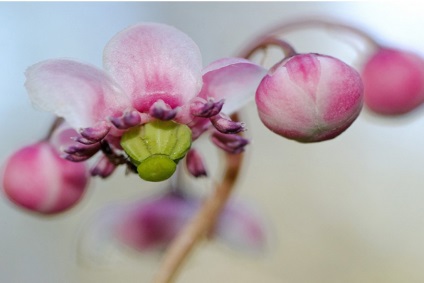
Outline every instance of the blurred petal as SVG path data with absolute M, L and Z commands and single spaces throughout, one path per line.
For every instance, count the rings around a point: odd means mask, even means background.
M 230 200 L 224 208 L 218 221 L 213 235 L 218 239 L 222 241 L 230 247 L 248 253 L 261 253 L 265 252 L 269 244 L 269 233 L 265 225 L 265 222 L 262 216 L 253 207 L 249 206 L 245 203 L 235 202 Z
M 114 228 L 115 235 L 122 243 L 139 251 L 146 251 L 154 249 L 166 247 L 170 242 L 174 238 L 197 208 L 198 201 L 174 193 L 170 193 L 162 196 L 137 202 L 128 206 L 127 210 L 122 214 Z
M 255 92 L 261 80 L 266 73 L 265 69 L 247 60 L 239 58 L 223 58 L 212 63 L 203 70 L 203 82 L 204 84 L 199 96 L 205 99 L 212 97 L 217 101 L 224 99 L 225 100 L 222 112 L 229 115 L 235 112 L 249 102 L 254 99 Z
M 147 112 L 155 101 L 161 99 L 172 108 L 183 105 L 197 94 L 201 85 L 201 71 L 202 65 L 200 52 L 196 44 L 185 34 L 173 27 L 161 24 L 149 24 L 145 23 L 130 27 L 117 34 L 106 46 L 104 52 L 104 66 L 129 95 L 134 107 L 141 112 Z
M 104 120 L 109 116 L 119 115 L 125 108 L 129 106 L 129 102 L 123 94 L 120 88 L 102 71 L 92 66 L 69 60 L 47 60 L 34 65 L 28 68 L 26 75 L 27 79 L 25 84 L 31 100 L 35 107 L 45 111 L 49 111 L 65 119 L 73 128 L 84 128 L 92 126 L 98 122 Z

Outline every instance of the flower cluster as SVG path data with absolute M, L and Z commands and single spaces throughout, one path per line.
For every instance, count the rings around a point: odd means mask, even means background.
M 147 181 L 158 182 L 166 180 L 173 176 L 182 160 L 193 177 L 208 176 L 201 151 L 193 145 L 202 135 L 209 135 L 211 142 L 228 155 L 242 154 L 250 141 L 241 135 L 246 126 L 233 115 L 251 100 L 256 102 L 258 116 L 265 126 L 280 136 L 303 143 L 321 142 L 337 137 L 351 125 L 360 114 L 363 104 L 371 111 L 383 115 L 399 115 L 409 113 L 424 102 L 424 60 L 416 54 L 380 45 L 363 31 L 340 24 L 312 21 L 317 27 L 321 24 L 362 36 L 372 49 L 359 71 L 338 59 L 328 55 L 313 53 L 297 53 L 292 46 L 279 38 L 288 28 L 297 28 L 293 23 L 257 38 L 241 58 L 223 58 L 203 67 L 199 48 L 186 34 L 168 25 L 152 23 L 137 24 L 120 32 L 111 39 L 104 49 L 102 69 L 69 59 L 53 59 L 40 62 L 27 69 L 25 85 L 33 105 L 39 109 L 52 112 L 58 117 L 47 137 L 15 152 L 6 162 L 1 175 L 1 187 L 10 200 L 29 211 L 45 214 L 56 214 L 72 208 L 82 197 L 89 183 L 89 175 L 105 178 L 111 175 L 120 164 Z M 201 198 L 188 196 L 181 184 L 177 184 L 178 190 L 172 189 L 151 200 L 145 200 L 113 210 L 114 217 L 109 217 L 107 228 L 120 243 L 141 251 L 166 246 L 176 237 L 190 217 L 202 206 Z M 248 209 L 229 203 L 222 211 L 215 226 L 207 232 L 246 249 L 253 248 L 261 249 L 266 240 L 266 233 L 257 217 L 247 213 Z M 274 44 L 283 50 L 286 56 L 268 70 L 250 60 L 253 53 Z M 233 183 L 238 172 L 232 172 L 228 177 Z M 224 181 L 222 186 L 229 191 L 232 183 Z M 298 23 L 298 27 L 302 27 L 309 22 Z

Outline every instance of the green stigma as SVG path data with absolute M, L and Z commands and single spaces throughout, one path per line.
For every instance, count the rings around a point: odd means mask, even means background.
M 171 177 L 175 171 L 178 163 L 187 153 L 191 146 L 192 133 L 189 127 L 185 125 L 176 123 L 172 121 L 165 121 L 157 120 L 146 124 L 132 128 L 123 135 L 121 141 L 121 145 L 130 158 L 132 163 L 137 167 L 138 174 L 143 180 L 157 182 L 165 180 Z

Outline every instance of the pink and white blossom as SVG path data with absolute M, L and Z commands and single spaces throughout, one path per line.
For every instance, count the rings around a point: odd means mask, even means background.
M 201 55 L 198 47 L 187 35 L 173 27 L 163 24 L 145 23 L 132 26 L 120 32 L 111 39 L 104 49 L 103 60 L 104 66 L 103 70 L 90 65 L 67 59 L 46 60 L 30 67 L 26 73 L 26 87 L 32 102 L 37 108 L 51 112 L 65 119 L 71 126 L 79 131 L 79 135 L 74 138 L 81 145 L 65 149 L 65 158 L 74 161 L 81 161 L 93 157 L 93 152 L 104 151 L 101 145 L 108 145 L 114 156 L 116 151 L 122 150 L 119 139 L 129 128 L 156 120 L 172 120 L 177 123 L 188 125 L 192 131 L 192 140 L 196 139 L 210 127 L 216 126 L 222 132 L 231 136 L 235 132 L 243 130 L 241 124 L 223 118 L 240 108 L 253 96 L 256 88 L 265 73 L 263 68 L 245 59 L 237 58 L 225 58 L 212 63 L 203 70 Z M 106 176 L 114 169 L 108 164 L 100 162 L 98 170 L 91 170 L 95 175 Z
M 256 100 L 259 116 L 263 123 L 272 131 L 284 137 L 302 142 L 316 142 L 331 139 L 337 136 L 349 127 L 358 116 L 362 107 L 363 95 L 363 87 L 360 76 L 357 71 L 341 61 L 329 56 L 317 54 L 298 54 L 284 60 L 273 67 L 260 83 L 256 93 Z

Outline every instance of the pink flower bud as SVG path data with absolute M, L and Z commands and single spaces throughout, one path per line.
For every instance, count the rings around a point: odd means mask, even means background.
M 327 140 L 336 137 L 349 127 L 358 116 L 362 107 L 363 93 L 363 87 L 360 76 L 354 69 L 336 58 L 318 54 L 299 54 L 282 61 L 273 67 L 260 83 L 256 93 L 256 100 L 259 116 L 263 123 L 272 131 L 281 136 L 301 142 L 314 142 Z
M 365 104 L 371 110 L 377 113 L 385 115 L 395 115 L 404 114 L 412 110 L 421 104 L 424 100 L 424 60 L 417 55 L 409 52 L 386 48 L 381 48 L 367 61 L 363 68 L 362 75 L 365 91 Z
M 49 214 L 58 213 L 67 210 L 80 200 L 88 182 L 88 176 L 85 164 L 80 162 L 79 163 L 71 162 L 61 158 L 58 153 L 50 143 L 46 142 L 40 142 L 21 149 L 12 155 L 5 164 L 1 182 L 4 191 L 9 199 L 17 205 L 31 211 L 43 214 Z

